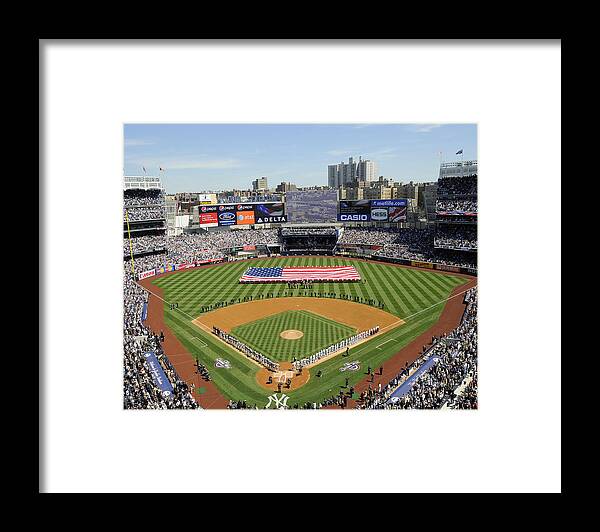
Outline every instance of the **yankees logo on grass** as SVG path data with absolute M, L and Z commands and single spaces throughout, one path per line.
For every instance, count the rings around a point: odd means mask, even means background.
M 215 367 L 218 368 L 230 369 L 231 368 L 231 364 L 228 360 L 220 358 L 216 358 L 215 363 Z
M 280 398 L 275 393 L 268 397 L 269 401 L 265 408 L 269 409 L 272 403 L 274 403 L 274 409 L 287 409 L 287 402 L 290 397 L 282 393 Z
M 350 371 L 357 371 L 360 369 L 360 365 L 359 361 L 351 361 L 353 362 L 348 362 L 343 365 L 340 369 L 339 371 L 341 372 Z

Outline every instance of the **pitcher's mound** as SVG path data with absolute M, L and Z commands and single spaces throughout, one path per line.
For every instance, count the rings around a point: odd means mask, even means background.
M 297 330 L 287 330 L 280 333 L 280 337 L 284 339 L 293 340 L 298 339 L 304 336 L 304 332 Z

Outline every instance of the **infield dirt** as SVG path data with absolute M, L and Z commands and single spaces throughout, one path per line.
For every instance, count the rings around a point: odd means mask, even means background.
M 400 318 L 382 310 L 363 304 L 336 299 L 309 297 L 290 297 L 288 298 L 275 298 L 241 303 L 209 312 L 202 315 L 194 320 L 195 324 L 211 331 L 214 325 L 227 333 L 238 326 L 289 310 L 305 310 L 362 331 L 378 326 L 382 329 L 387 329 L 404 323 Z

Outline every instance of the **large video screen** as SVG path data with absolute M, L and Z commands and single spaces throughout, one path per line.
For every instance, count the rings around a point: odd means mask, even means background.
M 286 208 L 288 220 L 292 223 L 328 223 L 335 222 L 337 218 L 337 190 L 306 190 L 302 191 L 291 191 L 286 193 Z
M 278 202 L 276 203 L 260 203 L 254 205 L 255 219 L 255 223 L 259 224 L 264 223 L 278 223 L 287 222 L 287 217 L 285 211 L 285 207 L 284 203 Z
M 284 204 L 279 202 L 272 202 L 270 203 L 249 203 L 231 204 L 203 205 L 199 206 L 199 224 L 203 227 L 219 227 L 238 225 L 247 225 L 271 223 L 281 223 L 287 221 Z
M 407 199 L 390 199 L 388 200 L 368 200 L 340 201 L 337 217 L 338 221 L 357 222 L 365 222 L 372 221 L 392 223 L 398 223 L 406 221 L 407 217 Z

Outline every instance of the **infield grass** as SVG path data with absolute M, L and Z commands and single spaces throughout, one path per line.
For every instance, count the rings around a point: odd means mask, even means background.
M 282 361 L 291 361 L 293 357 L 300 359 L 313 354 L 346 338 L 356 334 L 356 330 L 350 327 L 304 310 L 291 310 L 241 325 L 232 329 L 231 333 L 246 344 L 273 360 Z M 299 330 L 304 334 L 301 338 L 292 340 L 283 338 L 279 335 L 286 330 Z
M 349 358 L 334 357 L 311 368 L 311 378 L 307 384 L 289 393 L 288 407 L 307 402 L 318 402 L 338 394 L 347 376 L 351 387 L 364 378 L 364 370 L 368 366 L 376 368 L 437 322 L 444 307 L 444 302 L 456 287 L 466 283 L 466 279 L 451 274 L 406 268 L 384 263 L 370 263 L 335 257 L 286 257 L 252 260 L 252 266 L 325 266 L 354 265 L 365 282 L 351 283 L 316 283 L 312 289 L 319 294 L 332 293 L 343 294 L 381 301 L 385 304 L 385 310 L 404 320 L 404 324 L 350 349 Z M 289 290 L 285 284 L 239 284 L 238 279 L 248 267 L 249 262 L 239 261 L 202 269 L 189 270 L 155 279 L 153 284 L 163 289 L 165 322 L 191 354 L 208 368 L 213 381 L 226 397 L 265 407 L 269 393 L 256 382 L 257 365 L 238 352 L 191 322 L 200 315 L 203 306 L 225 301 L 234 302 L 243 297 L 271 294 L 275 297 L 304 295 L 301 289 Z M 338 371 L 344 363 L 355 360 L 360 362 L 362 370 L 354 373 Z M 231 361 L 231 369 L 215 368 L 214 363 L 217 356 Z M 178 309 L 170 311 L 169 302 L 178 302 Z M 317 369 L 323 373 L 320 378 L 312 378 Z

